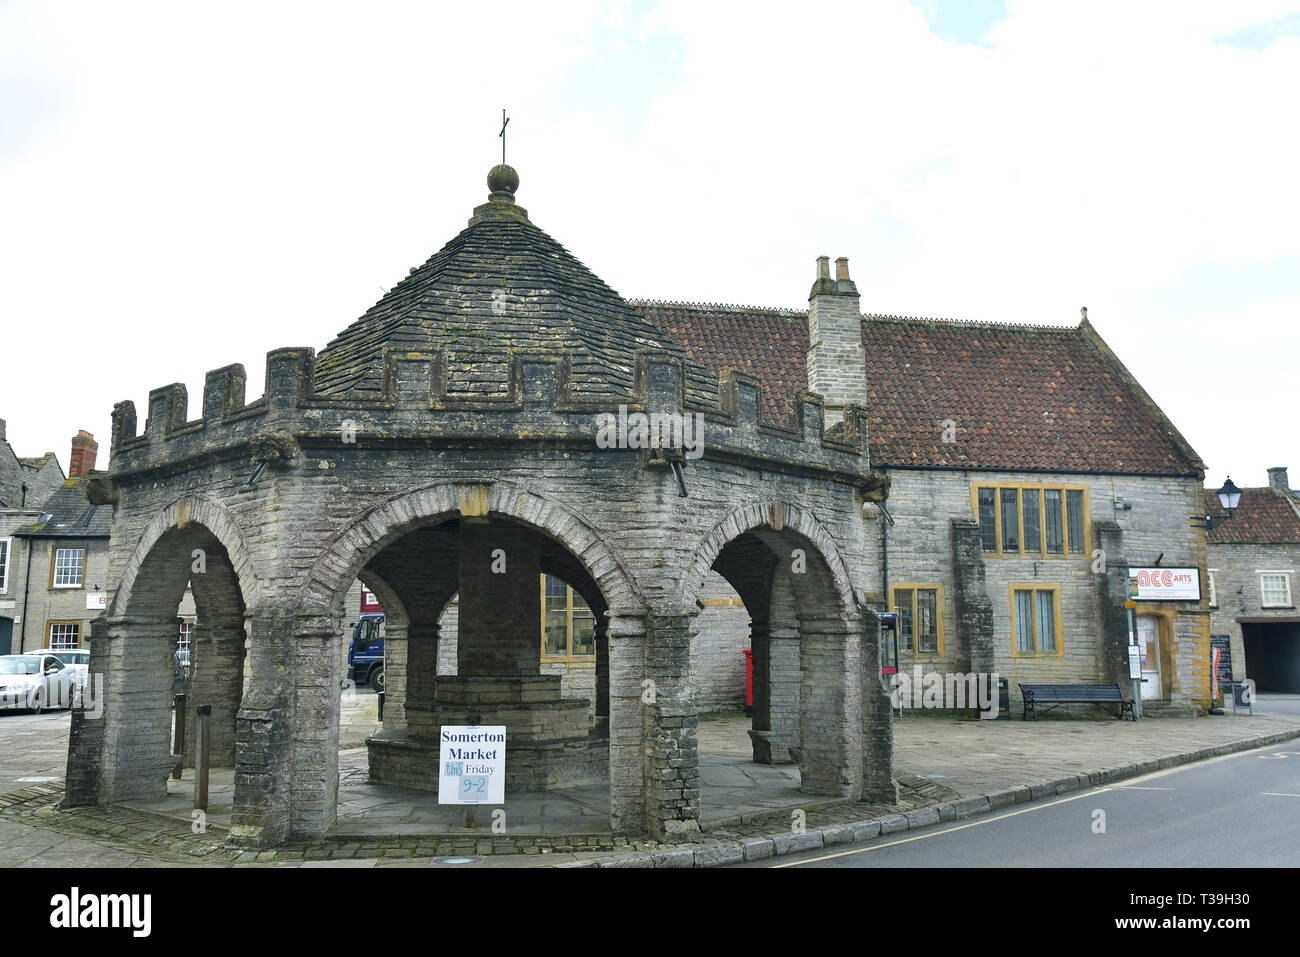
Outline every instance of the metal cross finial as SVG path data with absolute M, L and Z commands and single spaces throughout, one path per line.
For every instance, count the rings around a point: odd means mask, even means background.
M 509 120 L 506 115 L 506 111 L 503 107 L 503 124 L 499 136 L 502 140 L 502 165 L 505 165 L 506 161 L 505 150 L 505 133 Z

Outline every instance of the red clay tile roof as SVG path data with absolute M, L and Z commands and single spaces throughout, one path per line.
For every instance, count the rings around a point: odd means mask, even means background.
M 1020 326 L 873 317 L 863 322 L 868 388 L 866 402 L 873 465 L 1117 473 L 1196 475 L 1201 465 L 1180 448 L 1174 432 L 1149 409 L 1121 366 L 1102 355 L 1079 327 Z M 951 442 L 945 442 L 945 422 L 952 422 Z
M 867 407 L 870 450 L 874 466 L 1196 475 L 1203 467 L 1193 452 L 1145 398 L 1119 362 L 1092 343 L 1083 328 L 1020 326 L 865 316 L 863 325 L 868 391 L 862 402 Z M 806 353 L 809 346 L 806 312 L 741 306 L 630 301 L 630 305 L 667 336 L 677 341 L 711 376 L 731 367 L 756 375 L 765 384 L 762 406 L 768 421 L 782 420 L 790 389 L 807 389 Z M 945 420 L 954 422 L 954 442 L 943 443 Z
M 799 311 L 710 304 L 688 304 L 651 301 L 628 301 L 650 323 L 678 344 L 716 380 L 725 367 L 755 375 L 764 384 L 760 399 L 760 420 L 773 424 L 785 424 L 791 390 L 807 389 L 806 355 L 809 345 L 806 313 Z
M 1216 489 L 1205 489 L 1205 501 L 1208 514 L 1214 517 L 1213 527 L 1207 532 L 1207 541 L 1212 544 L 1253 544 L 1300 543 L 1300 516 L 1282 494 L 1269 487 L 1243 489 L 1239 505 L 1231 519 L 1227 519 L 1219 501 Z

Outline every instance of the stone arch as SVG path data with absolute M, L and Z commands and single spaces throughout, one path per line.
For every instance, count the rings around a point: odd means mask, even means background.
M 142 534 L 117 585 L 107 617 L 116 617 L 126 614 L 141 570 L 160 539 L 174 529 L 182 530 L 192 525 L 202 526 L 224 547 L 246 608 L 256 607 L 261 596 L 261 580 L 241 528 L 225 508 L 209 500 L 192 496 L 186 496 L 177 500 L 157 514 Z
M 683 606 L 691 603 L 702 587 L 705 577 L 724 548 L 738 537 L 750 532 L 759 533 L 774 530 L 774 525 L 779 525 L 779 530 L 792 532 L 808 540 L 816 549 L 828 572 L 831 586 L 840 599 L 840 612 L 855 617 L 860 603 L 853 586 L 852 578 L 834 540 L 812 513 L 806 509 L 786 503 L 769 501 L 757 501 L 736 506 L 712 527 L 702 540 L 682 581 L 681 596 Z
M 412 530 L 467 514 L 493 514 L 514 520 L 555 540 L 577 558 L 596 582 L 611 609 L 642 609 L 644 605 L 631 575 L 601 534 L 571 509 L 511 483 L 475 484 L 441 483 L 396 496 L 376 506 L 331 539 L 305 578 L 298 609 L 301 616 L 334 616 L 340 613 L 343 591 L 376 554 Z

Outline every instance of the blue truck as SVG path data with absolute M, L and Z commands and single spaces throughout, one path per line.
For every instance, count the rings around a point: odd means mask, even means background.
M 348 663 L 348 677 L 358 685 L 368 684 L 377 692 L 384 691 L 384 646 L 383 627 L 386 616 L 381 613 L 361 614 L 358 621 L 353 624 L 347 659 Z

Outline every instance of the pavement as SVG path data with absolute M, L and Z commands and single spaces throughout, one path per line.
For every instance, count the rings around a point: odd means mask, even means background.
M 230 770 L 213 769 L 207 815 L 192 812 L 192 771 L 171 784 L 167 800 L 123 806 L 59 809 L 66 758 L 68 713 L 0 716 L 0 863 L 15 866 L 438 866 L 436 859 L 454 856 L 482 857 L 477 866 L 704 866 L 767 858 L 955 820 L 1199 760 L 1300 737 L 1300 696 L 1261 696 L 1255 713 L 1194 718 L 1149 718 L 1137 723 L 1106 718 L 1048 717 L 1036 722 L 968 720 L 910 711 L 895 724 L 896 804 L 871 804 L 803 795 L 796 766 L 760 766 L 749 760 L 748 719 L 741 714 L 705 716 L 699 728 L 702 840 L 692 845 L 666 845 L 609 834 L 607 792 L 604 786 L 508 796 L 503 817 L 481 807 L 478 828 L 465 828 L 464 809 L 436 805 L 436 794 L 368 783 L 363 740 L 376 726 L 375 697 L 364 689 L 346 697 L 341 722 L 339 821 L 325 840 L 254 853 L 224 845 L 234 780 Z

